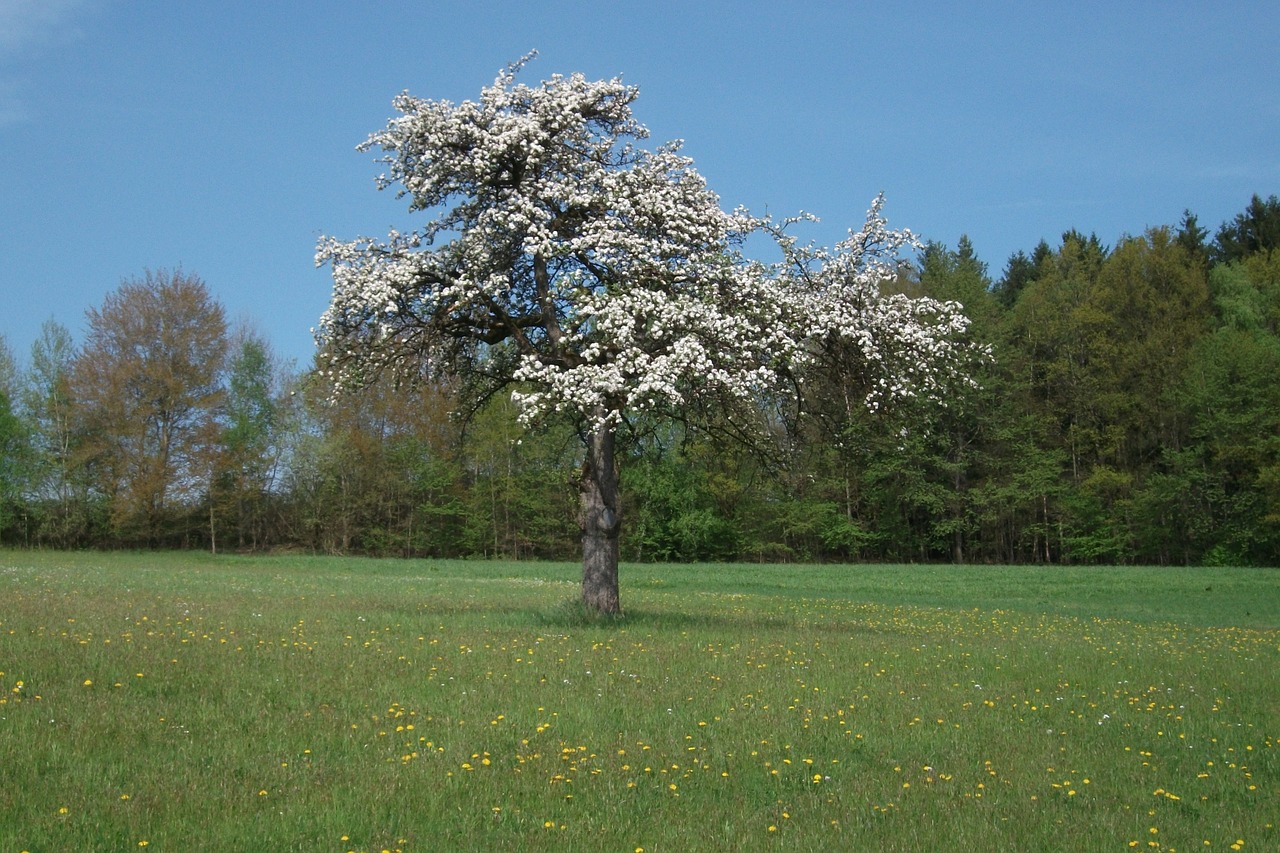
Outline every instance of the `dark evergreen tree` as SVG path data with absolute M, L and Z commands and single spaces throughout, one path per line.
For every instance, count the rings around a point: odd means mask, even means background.
M 1253 254 L 1273 252 L 1280 244 L 1280 198 L 1273 194 L 1265 200 L 1255 193 L 1246 209 L 1229 222 L 1223 224 L 1217 232 L 1212 250 L 1212 258 L 1215 263 L 1227 263 L 1240 260 Z
M 1037 277 L 1037 264 L 1021 250 L 1012 254 L 1009 258 L 1002 276 L 995 286 L 994 291 L 999 303 L 1003 308 L 1008 309 L 1012 307 L 1028 284 Z
M 1197 217 L 1188 209 L 1186 209 L 1175 235 L 1175 241 L 1187 254 L 1193 261 L 1202 266 L 1207 267 L 1209 259 L 1208 231 L 1199 225 Z

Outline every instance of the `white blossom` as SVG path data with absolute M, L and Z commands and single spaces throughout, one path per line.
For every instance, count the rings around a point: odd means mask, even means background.
M 486 377 L 495 385 L 513 383 L 523 422 L 532 423 L 554 412 L 570 413 L 596 428 L 615 426 L 630 412 L 679 410 L 696 394 L 716 393 L 744 399 L 787 391 L 783 378 L 800 374 L 835 340 L 857 349 L 874 379 L 865 403 L 874 409 L 890 398 L 936 393 L 956 367 L 966 322 L 959 305 L 882 293 L 882 285 L 896 276 L 898 253 L 914 241 L 909 232 L 889 230 L 881 214 L 882 199 L 875 200 L 864 225 L 831 250 L 797 246 L 786 228 L 803 217 L 777 224 L 739 210 L 727 213 L 675 141 L 649 150 L 635 145 L 649 135 L 630 112 L 638 91 L 617 79 L 591 82 L 578 73 L 529 86 L 515 80 L 527 58 L 505 70 L 474 102 L 429 101 L 402 94 L 393 101 L 399 115 L 359 147 L 381 150 L 386 168 L 378 186 L 393 188 L 428 219 L 420 230 L 384 239 L 321 240 L 316 259 L 333 269 L 333 298 L 316 335 L 339 383 L 361 382 L 383 370 L 436 371 Z M 764 232 L 778 238 L 787 260 L 773 267 L 751 261 L 740 252 L 746 234 Z

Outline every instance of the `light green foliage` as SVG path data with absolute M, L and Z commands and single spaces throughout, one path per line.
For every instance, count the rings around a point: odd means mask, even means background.
M 35 504 L 42 512 L 42 533 L 50 536 L 56 541 L 63 540 L 72 526 L 72 495 L 76 485 L 74 454 L 77 438 L 72 433 L 71 412 L 72 404 L 67 378 L 76 354 L 70 332 L 63 326 L 51 320 L 42 324 L 40 336 L 32 343 L 31 361 L 23 391 L 24 406 L 30 418 L 37 461 L 32 490 Z
M 28 485 L 33 457 L 30 445 L 29 427 L 17 406 L 18 380 L 16 362 L 5 338 L 0 334 L 0 538 L 14 524 L 19 516 L 20 497 Z
M 1011 369 L 1026 383 L 1031 395 L 1030 401 L 1036 416 L 1056 421 L 1062 443 L 1069 452 L 1073 479 L 1080 479 L 1082 466 L 1094 455 L 1105 427 L 1099 422 L 1091 402 L 1096 395 L 1093 371 L 1094 362 L 1100 353 L 1098 326 L 1106 320 L 1087 302 L 1105 258 L 1104 249 L 1094 241 L 1083 240 L 1076 234 L 1067 234 L 1059 251 L 1044 261 L 1040 276 L 1026 288 L 1012 311 L 1011 332 L 1018 344 L 1018 363 Z
M 467 424 L 460 459 L 466 467 L 467 497 L 461 511 L 463 553 L 484 557 L 525 558 L 545 558 L 570 553 L 580 532 L 575 523 L 578 494 L 574 484 L 574 467 L 581 464 L 580 445 L 575 432 L 556 422 L 539 430 L 529 430 L 517 423 L 517 410 L 508 397 L 496 397 Z
M 1240 264 L 1224 264 L 1213 267 L 1210 274 L 1210 285 L 1213 303 L 1220 322 L 1225 327 L 1250 331 L 1259 330 L 1265 327 L 1268 311 L 1267 301 L 1262 291 L 1256 287 Z
M 1193 342 L 1181 379 L 1163 402 L 1182 425 L 1182 441 L 1165 446 L 1158 466 L 1134 497 L 1135 529 L 1142 532 L 1143 548 L 1210 563 L 1273 564 L 1280 553 L 1280 496 L 1275 478 L 1280 469 L 1280 447 L 1274 435 L 1280 422 L 1280 394 L 1273 379 L 1280 367 L 1280 338 L 1276 335 L 1280 316 L 1275 257 L 1261 254 L 1211 268 L 1209 281 L 1215 328 Z
M 968 237 L 962 234 L 954 251 L 939 243 L 927 243 L 919 261 L 919 285 L 925 294 L 935 299 L 957 301 L 963 306 L 965 315 L 970 321 L 970 333 L 981 338 L 990 334 L 992 326 L 998 319 L 1000 308 L 984 263 L 979 260 Z
M 18 415 L 13 411 L 9 395 L 0 388 L 0 536 L 16 521 L 20 495 L 26 479 L 26 462 L 29 457 L 24 426 Z
M 258 546 L 265 538 L 266 512 L 281 453 L 283 414 L 278 397 L 279 373 L 267 343 L 252 334 L 242 334 L 229 356 L 221 430 L 212 453 L 214 470 L 210 485 L 210 537 L 216 551 L 220 531 L 225 545 L 242 548 Z
M 226 410 L 226 425 L 223 435 L 223 442 L 228 449 L 242 458 L 241 465 L 257 479 L 265 480 L 265 469 L 269 467 L 267 456 L 278 417 L 273 392 L 275 373 L 269 348 L 265 342 L 250 335 L 241 341 L 237 350 L 232 354 L 228 371 Z
M 5 337 L 0 334 L 0 392 L 4 393 L 12 399 L 18 390 L 18 369 L 14 355 Z
M 1265 311 L 1264 318 L 1268 329 L 1274 334 L 1280 334 L 1280 250 L 1262 254 L 1257 254 L 1246 257 L 1240 265 L 1252 285 L 1258 290 Z
M 1165 229 L 1153 229 L 1143 237 L 1124 240 L 1105 262 L 1086 303 L 1099 313 L 1091 370 L 1097 394 L 1094 406 L 1115 441 L 1100 448 L 1102 461 L 1134 471 L 1163 447 L 1177 448 L 1183 442 L 1185 426 L 1169 415 L 1169 400 L 1186 367 L 1189 354 L 1208 327 L 1210 318 L 1207 283 L 1201 270 Z
M 1174 456 L 1175 474 L 1181 485 L 1180 505 L 1188 510 L 1177 517 L 1195 521 L 1196 544 L 1216 562 L 1268 562 L 1280 551 L 1280 493 L 1276 489 L 1276 473 L 1280 471 L 1280 440 L 1275 432 L 1280 424 L 1280 388 L 1274 378 L 1280 374 L 1280 338 L 1266 331 L 1223 328 L 1201 340 L 1196 348 L 1179 399 L 1188 419 L 1191 442 L 1188 451 Z
M 636 459 L 622 469 L 623 502 L 637 506 L 624 536 L 625 552 L 640 560 L 663 561 L 728 560 L 741 553 L 740 526 L 734 517 L 737 500 L 742 493 L 741 482 L 730 473 L 735 459 L 712 455 L 706 445 L 688 444 L 680 448 L 672 447 L 654 457 Z
M 99 849 L 442 850 L 920 850 L 937 848 L 1024 850 L 1155 848 L 1271 850 L 1280 843 L 1273 804 L 1280 795 L 1279 576 L 1276 571 L 805 566 L 627 565 L 629 612 L 621 619 L 586 620 L 563 605 L 574 593 L 577 568 L 568 564 L 0 552 L 0 713 L 6 732 L 0 743 L 0 850 Z
M 1032 417 L 1041 447 L 1064 454 L 1063 487 L 1042 491 L 1047 536 L 1056 525 L 1063 558 L 1090 561 L 1128 561 L 1138 554 L 1163 561 L 1192 559 L 1196 549 L 1177 537 L 1188 525 L 1173 521 L 1167 501 L 1175 492 L 1167 478 L 1174 457 L 1189 441 L 1190 420 L 1177 400 L 1197 346 L 1214 321 L 1204 267 L 1192 247 L 1162 228 L 1123 241 L 1109 254 L 1095 239 L 1068 232 L 1059 251 L 1042 259 L 1039 277 L 1027 287 L 1010 316 L 1009 336 L 1002 363 L 1022 409 Z

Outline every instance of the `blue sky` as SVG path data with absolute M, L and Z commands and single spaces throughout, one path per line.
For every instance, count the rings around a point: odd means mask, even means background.
M 823 219 L 806 234 L 829 245 L 860 223 L 873 196 L 884 191 L 890 223 L 952 246 L 966 232 L 996 277 L 1010 255 L 1074 227 L 1107 242 L 1179 219 L 1189 207 L 1211 231 L 1243 209 L 1252 194 L 1280 194 L 1280 4 L 1269 2 L 943 3 L 781 2 L 569 2 L 356 2 L 352 0 L 0 0 L 0 332 L 21 360 L 46 319 L 56 319 L 82 339 L 85 310 L 144 269 L 179 268 L 202 277 L 233 319 L 249 322 L 285 357 L 310 362 L 312 327 L 329 300 L 329 276 L 313 267 L 314 244 L 323 233 L 346 239 L 414 225 L 402 202 L 373 188 L 379 165 L 353 147 L 390 118 L 392 96 L 405 89 L 426 98 L 473 99 L 502 67 L 535 47 L 541 56 L 523 72 L 530 83 L 557 72 L 616 77 L 641 87 L 635 111 L 657 141 L 679 137 L 725 205 L 784 216 L 807 210 Z

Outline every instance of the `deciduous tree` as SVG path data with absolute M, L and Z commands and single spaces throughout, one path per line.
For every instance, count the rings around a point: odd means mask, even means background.
M 273 486 L 282 449 L 281 436 L 284 418 L 279 399 L 281 394 L 281 371 L 267 342 L 252 331 L 242 330 L 237 333 L 228 360 L 220 430 L 213 455 L 209 497 L 211 546 L 216 551 L 219 526 L 234 532 L 237 547 L 257 547 L 264 531 L 265 509 Z
M 32 443 L 36 456 L 31 487 L 31 498 L 38 513 L 37 538 L 66 548 L 85 534 L 88 520 L 88 497 L 82 469 L 77 465 L 77 450 L 72 418 L 73 407 L 70 394 L 69 375 L 77 352 L 70 332 L 58 323 L 50 319 L 42 325 L 40 336 L 33 342 L 23 397 L 32 430 Z
M 225 313 L 199 277 L 181 272 L 147 271 L 143 277 L 126 281 L 106 297 L 101 307 L 88 310 L 88 336 L 71 369 L 70 382 L 87 460 L 99 489 L 110 500 L 114 522 L 129 536 L 155 545 L 167 532 L 164 524 L 172 508 L 193 502 L 205 493 L 210 469 L 208 454 L 216 435 L 216 416 L 222 396 L 221 379 L 227 347 Z
M 455 104 L 400 95 L 394 103 L 400 115 L 360 147 L 382 149 L 389 170 L 379 185 L 396 187 L 429 222 L 410 233 L 393 232 L 386 240 L 322 241 L 318 258 L 332 267 L 335 293 L 318 332 L 328 372 L 338 384 L 362 384 L 385 370 L 458 375 L 465 397 L 476 403 L 509 386 L 528 426 L 557 415 L 573 420 L 584 440 L 580 519 L 583 535 L 583 604 L 607 614 L 620 611 L 617 570 L 620 512 L 615 437 L 636 412 L 660 417 L 684 413 L 695 400 L 716 399 L 734 405 L 777 394 L 836 341 L 862 352 L 870 403 L 932 389 L 948 362 L 948 334 L 965 325 L 957 307 L 880 294 L 878 284 L 896 272 L 895 253 L 909 238 L 887 228 L 876 204 L 865 226 L 832 251 L 814 250 L 784 239 L 785 271 L 746 261 L 741 252 L 743 238 L 769 225 L 740 211 L 726 213 L 676 142 L 646 150 L 635 144 L 649 135 L 631 112 L 639 90 L 616 79 L 593 82 L 576 73 L 531 86 L 515 81 L 524 60 L 505 70 L 476 100 Z
M 31 457 L 27 424 L 16 410 L 17 386 L 17 371 L 15 361 L 4 337 L 0 335 L 0 542 L 4 537 L 8 528 L 14 520 L 28 479 Z

